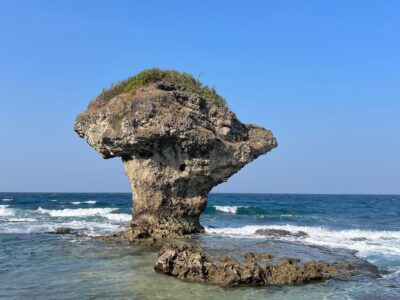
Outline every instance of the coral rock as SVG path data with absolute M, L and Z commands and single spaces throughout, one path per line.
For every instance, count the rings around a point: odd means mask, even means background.
M 198 92 L 167 81 L 147 80 L 145 84 L 132 91 L 126 92 L 133 83 L 142 82 L 143 76 L 130 81 L 122 82 L 111 90 L 107 91 L 91 102 L 86 112 L 78 116 L 73 129 L 105 158 L 121 157 L 123 162 L 126 174 L 131 182 L 134 204 L 132 230 L 135 238 L 164 237 L 175 237 L 204 230 L 199 221 L 199 216 L 205 210 L 209 191 L 215 186 L 225 181 L 244 166 L 261 155 L 266 153 L 277 146 L 277 142 L 270 131 L 252 124 L 242 124 L 223 102 L 213 99 L 215 90 L 202 88 L 197 90 L 209 92 Z M 163 71 L 157 78 L 164 78 L 172 71 Z M 182 76 L 186 80 L 189 75 L 175 72 L 173 76 Z M 193 85 L 196 81 L 190 76 L 189 82 Z
M 340 264 L 332 264 L 321 261 L 311 261 L 299 266 L 300 259 L 284 257 L 274 265 L 267 262 L 264 266 L 259 264 L 258 260 L 263 260 L 271 258 L 269 254 L 250 253 L 246 253 L 244 263 L 238 262 L 225 256 L 222 261 L 216 262 L 207 257 L 202 249 L 196 246 L 189 244 L 168 243 L 161 248 L 158 259 L 155 264 L 154 268 L 156 272 L 176 277 L 184 281 L 199 282 L 215 284 L 226 287 L 244 285 L 248 286 L 279 285 L 300 284 L 315 281 L 322 281 L 341 276 L 350 275 L 347 271 L 352 269 L 352 265 Z

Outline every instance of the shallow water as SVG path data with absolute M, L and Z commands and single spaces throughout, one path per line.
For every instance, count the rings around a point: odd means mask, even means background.
M 181 282 L 173 278 L 155 273 L 152 268 L 157 254 L 135 247 L 120 245 L 108 245 L 86 238 L 79 238 L 69 235 L 56 235 L 48 233 L 61 226 L 68 226 L 96 235 L 123 229 L 123 225 L 130 217 L 131 205 L 130 194 L 28 194 L 0 193 L 0 298 L 9 299 L 85 299 L 110 298 L 133 299 L 345 299 L 400 299 L 400 196 L 300 195 L 211 194 L 206 212 L 202 217 L 202 224 L 206 226 L 207 234 L 196 236 L 195 241 L 201 245 L 212 255 L 218 256 L 228 253 L 239 258 L 246 251 L 260 251 L 273 254 L 278 258 L 287 255 L 304 259 L 322 259 L 330 261 L 347 261 L 359 264 L 363 271 L 357 276 L 348 280 L 333 280 L 323 283 L 281 287 L 223 289 L 215 286 Z M 276 228 L 296 232 L 300 230 L 307 232 L 309 236 L 304 238 L 285 237 L 271 238 L 256 236 L 254 231 L 261 228 Z M 381 278 L 376 277 L 368 262 L 378 266 Z

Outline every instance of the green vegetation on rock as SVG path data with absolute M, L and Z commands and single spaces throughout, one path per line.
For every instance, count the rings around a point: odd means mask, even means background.
M 203 85 L 200 81 L 189 74 L 185 72 L 180 72 L 173 70 L 162 70 L 158 68 L 153 68 L 151 69 L 145 70 L 130 78 L 121 82 L 102 92 L 98 97 L 98 100 L 103 101 L 107 101 L 118 95 L 123 93 L 134 92 L 140 87 L 145 87 L 151 84 L 160 83 L 171 86 L 175 89 L 199 95 L 206 98 L 214 100 L 220 104 L 225 104 L 225 100 L 216 92 L 215 88 L 211 88 Z

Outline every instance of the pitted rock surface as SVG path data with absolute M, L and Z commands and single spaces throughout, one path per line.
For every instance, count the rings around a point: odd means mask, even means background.
M 352 275 L 349 271 L 353 270 L 353 266 L 349 264 L 333 264 L 321 261 L 313 261 L 307 262 L 301 265 L 299 259 L 284 257 L 275 264 L 269 262 L 270 256 L 266 254 L 250 253 L 245 253 L 245 261 L 241 263 L 227 257 L 220 261 L 212 261 L 201 248 L 190 244 L 174 243 L 168 243 L 161 248 L 158 259 L 154 266 L 155 271 L 164 274 L 176 277 L 181 280 L 186 281 L 216 284 L 225 287 L 230 287 L 243 285 L 248 286 L 282 285 L 299 284 L 318 281 L 325 281 L 329 279 L 343 276 Z
M 155 83 L 138 89 L 134 92 L 123 92 L 106 101 L 100 97 L 91 102 L 86 112 L 78 116 L 74 128 L 78 135 L 83 138 L 105 158 L 121 157 L 124 165 L 125 172 L 131 183 L 134 205 L 132 225 L 133 238 L 154 238 L 173 237 L 204 231 L 199 222 L 200 214 L 205 210 L 209 191 L 215 186 L 223 182 L 250 162 L 276 147 L 277 143 L 271 131 L 252 124 L 242 124 L 233 112 L 224 104 L 164 83 Z

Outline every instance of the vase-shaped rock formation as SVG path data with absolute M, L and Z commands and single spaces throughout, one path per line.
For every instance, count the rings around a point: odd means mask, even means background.
M 105 91 L 89 104 L 87 111 L 77 117 L 74 130 L 105 158 L 121 157 L 124 165 L 125 171 L 131 183 L 134 203 L 132 227 L 133 238 L 162 237 L 172 237 L 203 231 L 199 221 L 200 214 L 205 210 L 209 191 L 215 186 L 225 181 L 244 166 L 259 156 L 266 153 L 277 146 L 276 140 L 270 131 L 252 124 L 242 124 L 214 89 L 202 86 L 198 80 L 185 73 L 153 69 L 141 73 Z

